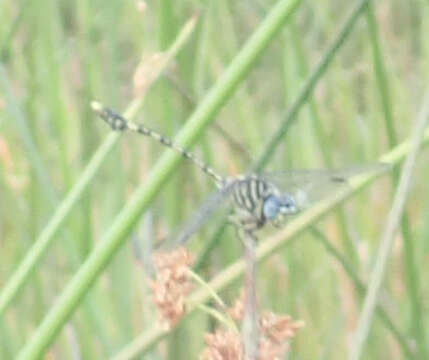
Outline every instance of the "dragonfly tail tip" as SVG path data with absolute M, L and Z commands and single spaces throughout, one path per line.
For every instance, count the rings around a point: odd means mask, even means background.
M 96 112 L 102 111 L 103 107 L 100 102 L 95 101 L 91 101 L 91 103 L 90 104 L 92 109 Z

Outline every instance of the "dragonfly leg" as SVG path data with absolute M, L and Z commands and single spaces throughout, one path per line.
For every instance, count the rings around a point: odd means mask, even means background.
M 282 216 L 280 215 L 270 222 L 272 223 L 274 227 L 279 229 L 284 227 L 286 220 L 286 216 Z
M 255 216 L 244 211 L 240 211 L 240 209 L 238 209 L 228 217 L 229 222 L 238 228 L 241 228 L 248 232 L 252 232 L 257 229 L 261 227 L 258 220 Z

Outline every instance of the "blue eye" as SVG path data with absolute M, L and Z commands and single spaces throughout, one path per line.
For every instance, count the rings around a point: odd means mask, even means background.
M 283 194 L 279 196 L 273 195 L 266 198 L 263 205 L 263 214 L 267 220 L 271 220 L 275 218 L 280 214 L 285 215 L 292 215 L 298 212 L 297 206 L 293 197 L 288 194 Z
M 278 215 L 281 203 L 280 205 L 278 198 L 273 195 L 272 195 L 265 199 L 263 206 L 263 214 L 266 219 L 270 220 L 274 218 Z

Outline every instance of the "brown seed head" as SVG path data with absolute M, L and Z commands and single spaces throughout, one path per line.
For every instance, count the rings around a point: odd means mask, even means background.
M 242 350 L 240 335 L 236 333 L 229 330 L 218 330 L 213 334 L 206 334 L 205 337 L 206 348 L 203 351 L 200 357 L 201 360 L 243 360 L 243 348 Z
M 154 255 L 153 261 L 156 272 L 155 278 L 150 284 L 154 293 L 154 300 L 161 314 L 163 319 L 167 321 L 171 327 L 175 326 L 185 312 L 185 296 L 191 291 L 192 285 L 190 280 L 188 271 L 193 259 L 192 254 L 183 247 L 168 253 L 158 253 Z
M 275 360 L 279 359 L 289 350 L 289 342 L 296 334 L 297 330 L 303 326 L 303 321 L 295 321 L 288 315 L 277 315 L 271 312 L 265 312 L 260 319 L 261 336 L 260 345 L 260 351 L 259 360 Z
M 242 290 L 239 297 L 237 298 L 232 307 L 228 309 L 228 313 L 231 317 L 233 319 L 236 321 L 240 321 L 242 320 L 244 315 L 244 311 L 245 295 L 244 290 Z
M 261 329 L 265 337 L 275 343 L 281 343 L 287 341 L 295 336 L 297 332 L 304 324 L 302 321 L 295 321 L 288 315 L 277 315 L 272 312 L 265 312 L 260 320 Z
M 274 360 L 281 359 L 284 354 L 288 351 L 290 340 L 295 336 L 297 332 L 304 324 L 302 321 L 295 321 L 288 315 L 278 315 L 271 312 L 267 311 L 262 314 L 259 320 L 260 324 L 259 355 L 259 360 Z M 228 310 L 229 315 L 235 320 L 240 322 L 243 318 L 245 309 L 245 296 L 243 291 L 239 297 L 235 302 L 233 306 Z

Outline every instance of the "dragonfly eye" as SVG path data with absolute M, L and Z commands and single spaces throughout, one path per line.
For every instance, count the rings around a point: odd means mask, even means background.
M 264 201 L 263 208 L 263 213 L 266 219 L 270 220 L 274 219 L 279 215 L 289 215 L 297 213 L 297 207 L 295 201 L 293 197 L 287 194 L 284 194 L 280 196 L 271 195 L 267 197 Z
M 298 211 L 297 205 L 295 200 L 294 197 L 288 194 L 283 194 L 277 199 L 279 199 L 280 207 L 279 209 L 281 213 L 285 215 L 289 215 L 296 214 Z
M 263 208 L 263 214 L 266 219 L 270 220 L 275 218 L 279 212 L 280 208 L 280 205 L 277 197 L 273 195 L 268 196 L 264 201 Z

